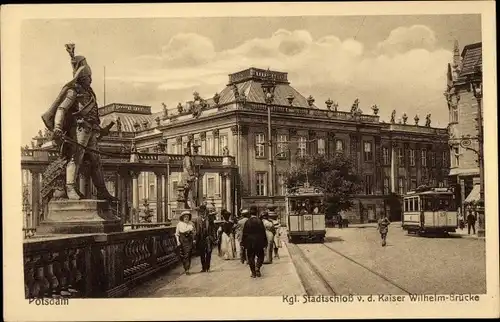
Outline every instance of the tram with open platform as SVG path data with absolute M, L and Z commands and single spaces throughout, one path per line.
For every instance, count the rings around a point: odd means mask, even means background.
M 444 233 L 455 232 L 458 226 L 458 216 L 454 193 L 447 188 L 430 188 L 425 190 L 408 192 L 403 198 L 403 213 L 402 228 L 409 233 L 422 234 L 429 232 L 432 233 Z
M 318 241 L 323 242 L 326 234 L 325 217 L 325 208 L 323 204 L 323 194 L 320 189 L 306 185 L 292 189 L 288 189 L 285 199 L 286 214 L 287 220 L 287 233 L 289 242 L 294 243 L 300 241 Z

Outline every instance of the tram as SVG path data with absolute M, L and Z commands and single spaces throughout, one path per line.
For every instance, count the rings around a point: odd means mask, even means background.
M 294 243 L 301 240 L 316 241 L 323 242 L 326 233 L 325 218 L 325 208 L 322 201 L 323 197 L 323 193 L 317 188 L 311 188 L 306 185 L 303 187 L 298 187 L 292 190 L 288 190 L 285 199 L 287 223 L 287 229 L 288 241 Z
M 438 233 L 442 233 L 446 234 L 450 232 L 455 232 L 458 226 L 458 220 L 457 207 L 453 192 L 446 188 L 429 188 L 428 190 L 417 192 L 409 192 L 403 198 L 403 213 L 402 228 L 409 233 L 419 234 L 423 234 L 427 232 Z

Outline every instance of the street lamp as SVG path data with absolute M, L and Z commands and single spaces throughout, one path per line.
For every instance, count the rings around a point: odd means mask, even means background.
M 269 169 L 268 182 L 269 190 L 268 195 L 272 198 L 274 195 L 274 187 L 273 164 L 272 146 L 271 131 L 271 106 L 274 100 L 274 93 L 276 86 L 275 82 L 272 81 L 272 77 L 269 69 L 268 68 L 264 82 L 261 85 L 264 94 L 267 107 L 268 129 L 268 155 Z

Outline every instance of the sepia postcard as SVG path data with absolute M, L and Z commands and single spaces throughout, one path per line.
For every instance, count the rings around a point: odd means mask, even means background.
M 499 318 L 498 180 L 495 5 L 493 1 L 359 2 L 10 5 L 1 7 L 2 133 L 2 177 L 4 320 L 13 321 L 253 320 L 403 318 Z

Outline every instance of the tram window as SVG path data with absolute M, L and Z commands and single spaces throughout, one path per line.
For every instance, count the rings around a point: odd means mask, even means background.
M 409 199 L 405 199 L 404 202 L 404 211 L 407 212 L 409 211 L 409 205 L 408 207 Z
M 420 207 L 418 206 L 420 206 L 419 199 L 417 198 L 414 199 L 415 203 L 415 211 L 420 211 Z

